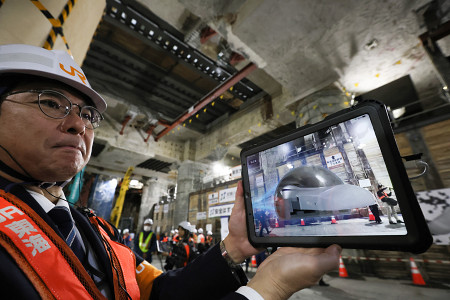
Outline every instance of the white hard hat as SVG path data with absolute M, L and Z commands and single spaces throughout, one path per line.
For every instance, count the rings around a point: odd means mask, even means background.
M 11 44 L 9 45 L 0 45 L 0 74 L 10 73 L 25 74 L 33 75 L 56 80 L 64 83 L 74 88 L 91 99 L 97 109 L 102 113 L 105 111 L 107 106 L 105 100 L 95 91 L 91 87 L 83 71 L 67 52 L 59 50 L 48 50 L 34 46 L 22 44 Z
M 208 230 L 207 235 L 212 235 L 212 233 L 213 232 L 209 231 Z
M 199 228 L 198 231 L 199 234 L 202 234 L 203 233 L 203 229 L 201 228 Z
M 179 232 L 178 229 L 175 229 L 174 232 L 177 233 Z
M 123 232 L 123 234 L 128 234 L 129 233 L 129 229 L 124 229 Z
M 153 225 L 153 220 L 149 218 L 144 220 L 144 225 L 147 224 Z
M 176 231 L 172 230 L 171 229 L 170 234 L 174 234 L 175 232 Z
M 193 227 L 192 226 L 190 231 L 196 234 L 197 233 L 197 229 Z
M 190 222 L 186 221 L 184 221 L 180 223 L 179 224 L 178 226 L 188 231 L 191 231 L 191 226 Z

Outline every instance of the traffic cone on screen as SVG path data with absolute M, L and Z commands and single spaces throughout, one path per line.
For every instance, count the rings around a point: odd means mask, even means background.
M 251 259 L 251 261 L 252 267 L 256 267 L 257 265 L 256 258 L 254 254 Z
M 348 277 L 348 274 L 342 259 L 342 257 L 340 257 L 339 275 L 341 277 Z
M 304 219 L 301 219 L 301 226 L 305 226 L 305 222 Z
M 337 224 L 337 222 L 334 216 L 332 216 L 331 220 L 331 224 Z
M 279 226 L 278 219 L 275 219 L 275 228 L 278 228 Z
M 412 257 L 410 259 L 411 269 L 413 284 L 416 285 L 426 285 L 426 284 L 415 263 Z
M 372 212 L 370 208 L 368 209 L 369 215 L 369 221 L 375 221 L 375 217 Z

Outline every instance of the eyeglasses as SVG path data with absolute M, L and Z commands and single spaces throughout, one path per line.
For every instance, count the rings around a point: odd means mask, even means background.
M 25 104 L 27 103 L 16 101 L 10 99 L 6 99 L 6 97 L 17 94 L 28 93 L 33 93 L 38 95 L 37 101 L 31 102 L 32 103 L 37 103 L 41 111 L 48 117 L 56 119 L 62 119 L 68 116 L 74 106 L 78 106 L 79 110 L 78 116 L 82 119 L 86 128 L 90 129 L 94 129 L 99 127 L 101 121 L 104 119 L 101 113 L 95 108 L 91 106 L 81 106 L 72 102 L 63 94 L 59 92 L 51 90 L 28 90 L 24 91 L 16 91 L 3 95 L 4 101 L 8 101 L 16 103 Z

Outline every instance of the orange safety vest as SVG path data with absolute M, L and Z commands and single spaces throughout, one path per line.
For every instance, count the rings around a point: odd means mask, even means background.
M 185 263 L 184 261 L 184 266 L 186 266 L 189 261 L 190 249 L 189 245 L 188 244 L 184 244 L 185 249 L 187 256 Z
M 51 298 L 62 299 L 105 299 L 81 263 L 67 244 L 38 214 L 22 201 L 15 196 L 0 190 L 0 244 L 15 260 L 17 264 L 28 278 L 43 299 Z M 135 268 L 135 258 L 133 252 L 127 247 L 110 239 L 109 234 L 113 235 L 112 226 L 102 218 L 93 215 L 88 218 L 101 235 L 113 268 L 114 294 L 116 299 L 128 299 L 128 295 L 133 299 L 139 299 L 141 295 L 149 297 L 154 278 L 163 273 L 145 262 Z M 138 281 L 143 288 L 139 290 Z
M 197 239 L 198 243 L 203 243 L 201 244 L 205 243 L 205 236 L 203 234 L 199 234 L 201 235 L 198 235 L 198 241 Z
M 380 196 L 379 197 L 380 200 L 386 197 L 388 197 L 387 193 L 386 192 L 382 192 L 383 194 L 384 195 Z

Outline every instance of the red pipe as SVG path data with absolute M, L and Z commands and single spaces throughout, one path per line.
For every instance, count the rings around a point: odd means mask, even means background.
M 227 80 L 211 91 L 207 95 L 202 98 L 192 111 L 188 112 L 179 118 L 156 136 L 155 141 L 157 141 L 162 137 L 168 133 L 174 128 L 199 111 L 230 88 L 257 68 L 256 64 L 250 63 L 248 65 Z
M 122 128 L 120 132 L 120 135 L 123 135 L 125 126 L 127 125 L 127 123 L 131 120 L 131 116 L 127 115 L 122 123 Z
M 152 134 L 153 130 L 157 127 L 155 125 L 151 125 L 153 126 L 150 126 L 146 132 L 148 134 L 147 138 L 144 139 L 145 144 L 149 139 Z

